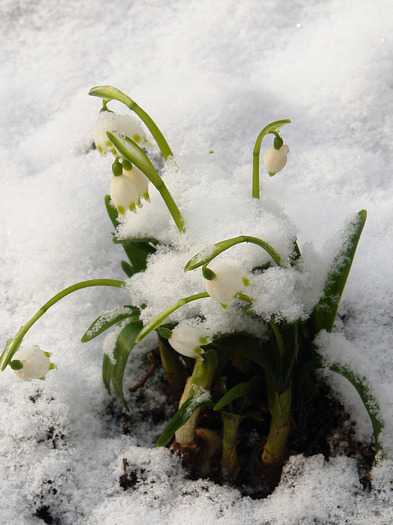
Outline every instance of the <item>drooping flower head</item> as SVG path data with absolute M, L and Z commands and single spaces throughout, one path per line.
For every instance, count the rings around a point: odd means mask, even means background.
M 138 191 L 129 178 L 125 175 L 114 176 L 114 174 L 111 181 L 110 190 L 111 199 L 120 215 L 124 215 L 127 210 L 130 210 L 136 213 L 136 207 L 140 202 L 140 196 Z
M 226 308 L 233 298 L 247 286 L 249 286 L 250 282 L 245 272 L 239 267 L 225 263 L 220 263 L 222 264 L 210 265 L 209 269 L 213 272 L 214 276 L 212 279 L 206 279 L 205 284 L 206 290 L 209 295 L 221 304 L 223 308 Z
M 108 152 L 110 152 L 117 156 L 116 150 L 107 136 L 107 131 L 117 131 L 122 133 L 137 143 L 139 143 L 146 138 L 145 134 L 141 125 L 137 120 L 128 115 L 122 115 L 109 111 L 101 111 L 95 126 L 94 135 L 94 140 L 97 148 L 102 156 L 106 156 Z
M 193 358 L 197 360 L 203 361 L 203 356 L 202 358 L 203 350 L 200 345 L 205 345 L 209 343 L 209 339 L 207 337 L 203 336 L 201 331 L 190 326 L 184 325 L 179 325 L 174 328 L 171 336 L 168 341 L 173 348 L 182 355 Z
M 143 198 L 149 202 L 150 200 L 149 194 L 148 192 L 149 180 L 144 173 L 140 170 L 133 164 L 130 169 L 123 169 L 123 175 L 129 178 L 132 183 L 138 192 L 139 198 Z
M 287 162 L 287 156 L 289 152 L 289 147 L 283 144 L 278 150 L 273 145 L 265 151 L 263 157 L 265 170 L 266 169 L 271 177 L 284 168 Z
M 44 380 L 47 372 L 57 367 L 49 360 L 51 354 L 40 349 L 37 345 L 27 347 L 21 347 L 15 354 L 11 366 L 16 375 L 21 379 L 25 381 L 29 381 L 33 379 L 39 379 Z

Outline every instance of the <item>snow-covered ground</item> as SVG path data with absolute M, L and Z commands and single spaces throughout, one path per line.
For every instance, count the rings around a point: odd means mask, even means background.
M 217 486 L 208 481 L 187 481 L 178 461 L 167 449 L 153 447 L 164 421 L 155 427 L 134 401 L 130 436 L 106 414 L 108 397 L 101 380 L 102 338 L 83 346 L 79 339 L 91 322 L 104 310 L 128 301 L 117 289 L 82 290 L 55 306 L 28 334 L 27 341 L 51 352 L 59 370 L 50 373 L 45 382 L 20 382 L 9 368 L 0 376 L 0 524 L 27 525 L 44 522 L 65 525 L 245 524 L 386 524 L 392 522 L 393 442 L 393 327 L 392 318 L 393 200 L 391 168 L 393 148 L 393 3 L 389 0 L 293 0 L 215 0 L 86 1 L 68 0 L 1 0 L 1 128 L 0 155 L 1 177 L 1 340 L 3 344 L 57 291 L 77 281 L 97 277 L 124 278 L 119 263 L 123 251 L 111 243 L 111 226 L 102 202 L 110 184 L 109 165 L 91 148 L 94 123 L 101 104 L 86 94 L 91 86 L 111 83 L 126 92 L 154 117 L 180 160 L 193 174 L 198 166 L 227 177 L 228 184 L 251 184 L 252 147 L 261 128 L 271 121 L 290 117 L 291 121 L 282 133 L 291 149 L 287 167 L 273 179 L 263 178 L 262 189 L 270 202 L 275 201 L 297 227 L 299 245 L 309 242 L 322 252 L 325 241 L 342 228 L 346 216 L 365 207 L 368 218 L 340 308 L 348 321 L 337 326 L 332 342 L 350 356 L 359 371 L 366 374 L 380 405 L 385 424 L 382 439 L 388 458 L 372 471 L 373 489 L 367 494 L 360 486 L 354 460 L 343 457 L 326 462 L 319 456 L 290 458 L 279 487 L 268 499 L 256 501 L 241 496 L 236 489 Z M 333 384 L 352 413 L 360 439 L 370 439 L 371 431 L 367 416 L 351 386 L 335 379 Z M 125 457 L 139 478 L 132 490 L 123 491 L 119 483 Z M 160 405 L 159 393 L 146 389 L 145 407 Z M 138 380 L 138 352 L 127 375 L 128 385 Z

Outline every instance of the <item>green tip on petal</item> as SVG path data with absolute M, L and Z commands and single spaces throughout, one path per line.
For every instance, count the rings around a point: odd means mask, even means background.
M 125 214 L 125 210 L 123 206 L 119 205 L 117 208 L 117 209 L 119 213 L 119 214 L 123 215 Z
M 250 286 L 250 280 L 248 278 L 244 277 L 243 276 L 243 280 L 242 278 L 244 286 Z

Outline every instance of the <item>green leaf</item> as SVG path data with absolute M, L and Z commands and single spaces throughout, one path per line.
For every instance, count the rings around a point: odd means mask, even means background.
M 252 361 L 260 366 L 269 375 L 276 377 L 279 372 L 279 367 L 275 355 L 272 351 L 268 341 L 262 341 L 254 337 L 247 334 L 237 333 L 222 335 L 218 340 L 214 342 L 219 350 L 221 346 L 228 348 L 232 351 Z
M 367 216 L 366 210 L 361 210 L 353 221 L 346 228 L 343 235 L 341 247 L 335 256 L 326 280 L 322 296 L 312 313 L 308 325 L 310 334 L 312 338 L 322 330 L 331 331 L 335 320 L 339 303 L 349 274 L 356 250 Z
M 133 276 L 136 272 L 137 273 L 131 265 L 127 262 L 123 260 L 121 262 L 121 266 L 123 270 L 129 278 Z
M 159 243 L 158 239 L 150 238 L 138 238 L 123 240 L 120 241 L 114 238 L 113 242 L 116 244 L 121 244 L 127 256 L 131 263 L 131 268 L 128 266 L 124 267 L 122 263 L 122 268 L 129 277 L 136 273 L 146 270 L 147 264 L 147 260 L 148 256 L 156 251 L 156 247 Z M 114 227 L 117 228 L 120 223 L 118 219 L 118 212 L 111 204 L 111 199 L 110 195 L 105 195 L 105 205 L 109 216 Z
M 215 404 L 214 408 L 215 412 L 220 410 L 233 401 L 239 398 L 243 397 L 247 398 L 251 388 L 248 381 L 239 383 L 232 388 Z
M 103 381 L 106 388 L 109 394 L 111 393 L 111 385 L 110 387 L 111 381 L 113 364 L 110 358 L 107 354 L 104 353 L 103 357 L 102 372 Z
M 178 429 L 182 426 L 191 418 L 193 411 L 202 406 L 208 406 L 213 407 L 214 403 L 210 401 L 197 401 L 198 396 L 193 396 L 186 400 L 176 413 L 172 419 L 162 432 L 157 441 L 157 446 L 164 446 L 169 443 L 172 438 Z
M 117 339 L 116 345 L 113 354 L 114 365 L 112 364 L 111 378 L 114 389 L 126 409 L 128 410 L 128 405 L 124 397 L 123 388 L 123 381 L 124 371 L 129 355 L 136 343 L 136 338 L 143 325 L 142 321 L 135 321 L 126 325 L 121 331 Z
M 106 194 L 104 199 L 107 212 L 115 229 L 119 226 L 120 222 L 118 220 L 118 212 L 116 208 L 111 204 L 111 196 Z
M 127 318 L 132 318 L 132 320 L 139 320 L 140 310 L 136 307 L 126 305 L 124 306 L 114 308 L 105 312 L 96 319 L 90 326 L 81 339 L 83 343 L 90 341 L 101 334 L 112 326 Z
M 332 371 L 346 378 L 354 387 L 358 393 L 367 411 L 372 425 L 375 442 L 375 456 L 379 453 L 382 458 L 384 454 L 382 445 L 379 439 L 380 434 L 384 426 L 384 423 L 380 415 L 379 405 L 371 393 L 366 378 L 359 376 L 346 365 L 343 365 L 338 363 L 334 363 L 327 368 Z

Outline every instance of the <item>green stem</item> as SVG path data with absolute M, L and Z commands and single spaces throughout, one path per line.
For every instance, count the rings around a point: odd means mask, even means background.
M 0 361 L 1 371 L 3 371 L 9 363 L 13 356 L 20 346 L 24 337 L 27 332 L 44 313 L 53 305 L 66 296 L 80 289 L 95 286 L 107 286 L 120 288 L 124 286 L 125 282 L 121 281 L 109 279 L 94 279 L 77 283 L 66 288 L 53 297 L 40 308 L 37 312 L 18 332 L 13 338 L 8 341 L 5 349 L 0 357 Z
M 134 141 L 118 132 L 114 131 L 112 132 L 107 132 L 107 135 L 115 147 L 121 154 L 125 158 L 131 162 L 144 173 L 160 193 L 180 232 L 185 232 L 184 220 L 175 202 L 165 184 L 163 180 L 157 172 L 150 160 L 144 152 Z
M 264 127 L 258 136 L 256 140 L 255 146 L 253 152 L 253 172 L 252 193 L 252 197 L 260 199 L 259 164 L 260 151 L 263 138 L 268 134 L 271 133 L 276 135 L 275 131 L 279 129 L 284 125 L 291 122 L 290 120 L 286 119 L 273 122 Z
M 134 101 L 128 96 L 113 86 L 107 85 L 93 87 L 89 92 L 89 95 L 103 98 L 106 104 L 111 100 L 116 100 L 121 102 L 126 105 L 129 109 L 137 114 L 146 125 L 156 141 L 165 159 L 173 155 L 171 149 L 161 131 L 149 115 Z
M 285 453 L 288 436 L 290 428 L 290 416 L 292 393 L 292 387 L 290 387 L 280 395 L 276 390 L 272 390 L 269 395 L 269 408 L 271 415 L 271 420 L 269 434 L 263 449 L 262 458 L 262 462 L 266 465 L 281 465 L 285 458 Z
M 278 327 L 276 323 L 271 319 L 269 323 L 272 329 L 276 340 L 279 353 L 279 356 L 281 360 L 284 358 L 285 349 L 283 339 Z
M 222 411 L 220 414 L 223 422 L 223 432 L 222 449 L 221 468 L 223 479 L 232 479 L 236 478 L 240 470 L 240 466 L 237 453 L 238 433 L 238 429 L 244 417 L 244 416 L 239 415 Z
M 192 375 L 189 378 L 187 382 L 182 396 L 179 403 L 179 408 L 191 397 L 197 395 L 200 389 L 210 390 L 218 365 L 218 355 L 216 351 L 212 349 L 205 351 L 203 361 L 196 361 Z M 200 408 L 197 408 L 193 413 L 190 419 L 176 432 L 175 437 L 177 443 L 181 445 L 193 443 L 195 438 L 195 432 L 197 420 L 200 412 Z
M 220 254 L 237 244 L 242 243 L 251 243 L 259 246 L 264 249 L 278 266 L 283 266 L 283 264 L 280 255 L 266 242 L 256 237 L 243 235 L 228 239 L 214 244 L 211 249 L 206 249 L 200 252 L 190 259 L 185 266 L 184 271 L 189 271 L 207 264 Z
M 169 315 L 179 308 L 190 302 L 204 298 L 210 297 L 207 292 L 203 292 L 179 300 L 176 304 L 166 309 L 158 314 L 147 323 L 142 329 L 136 338 L 136 342 L 140 342 L 150 333 L 154 330 L 158 328 Z
M 185 370 L 181 363 L 179 358 L 179 354 L 168 345 L 165 339 L 159 336 L 159 349 L 162 366 L 163 366 L 168 383 L 174 392 L 177 392 L 184 388 L 186 376 Z

